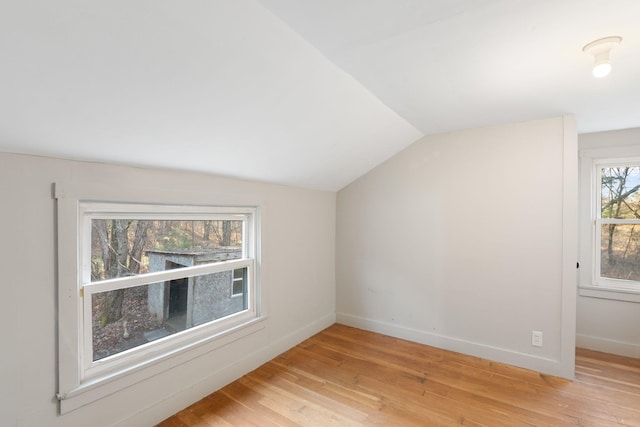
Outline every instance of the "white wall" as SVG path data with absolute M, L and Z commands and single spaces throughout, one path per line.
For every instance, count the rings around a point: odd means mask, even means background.
M 574 364 L 576 275 L 577 137 L 573 117 L 560 118 L 430 136 L 419 141 L 340 191 L 337 200 L 337 245 L 336 254 L 337 322 L 566 377 L 573 377 Z M 544 332 L 543 348 L 531 346 L 532 329 Z
M 605 352 L 640 358 L 640 303 L 582 296 L 578 296 L 577 305 L 577 335 L 576 340 L 577 346 Z M 617 147 L 640 147 L 640 128 L 579 135 L 579 150 L 597 149 Z M 580 254 L 582 258 L 591 254 Z
M 0 153 L 0 227 L 1 299 L 2 351 L 0 358 L 0 426 L 142 426 L 156 423 L 250 370 L 335 321 L 335 193 L 299 189 L 227 179 L 204 175 L 123 167 Z M 81 182 L 126 186 L 134 183 L 143 189 L 189 190 L 210 196 L 210 203 L 215 204 L 219 196 L 227 200 L 257 200 L 263 207 L 262 236 L 262 286 L 265 291 L 268 316 L 265 329 L 63 416 L 57 416 L 56 313 L 56 255 L 54 205 L 52 182 Z

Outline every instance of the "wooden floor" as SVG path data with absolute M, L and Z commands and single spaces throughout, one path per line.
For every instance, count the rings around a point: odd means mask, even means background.
M 640 360 L 579 349 L 577 353 L 576 379 L 572 382 L 526 370 L 442 350 L 340 325 L 333 325 L 254 371 L 162 422 L 161 427 L 210 426 L 446 426 L 454 425 L 483 426 L 601 426 L 640 425 Z

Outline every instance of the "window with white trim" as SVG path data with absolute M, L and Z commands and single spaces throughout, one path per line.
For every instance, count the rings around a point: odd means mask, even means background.
M 640 159 L 629 159 L 624 161 L 604 159 L 595 162 L 596 188 L 595 200 L 594 237 L 595 280 L 597 284 L 606 286 L 640 289 Z
M 98 394 L 93 390 L 102 384 L 150 367 L 166 359 L 217 339 L 259 319 L 257 263 L 257 207 L 245 207 L 120 203 L 85 200 L 58 195 L 59 280 L 60 390 L 57 397 L 62 401 L 91 390 L 95 399 L 114 390 Z M 68 405 L 69 411 L 82 404 Z M 142 378 L 138 372 L 135 382 Z
M 640 293 L 640 157 L 626 154 L 633 150 L 598 149 L 588 151 L 582 154 L 581 173 L 581 247 L 580 251 L 581 261 L 580 286 L 582 295 L 633 301 L 637 300 Z

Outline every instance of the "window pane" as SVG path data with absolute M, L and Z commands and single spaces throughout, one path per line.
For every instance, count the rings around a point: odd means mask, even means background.
M 601 212 L 602 218 L 640 218 L 640 194 L 638 190 L 640 189 L 640 166 L 623 166 L 619 167 L 603 167 L 601 170 Z
M 630 224 L 607 224 L 601 226 L 601 276 L 607 278 L 633 280 L 640 280 L 640 225 Z
M 247 267 L 243 267 L 245 268 L 235 269 L 233 272 L 232 295 L 237 296 L 246 293 L 246 285 Z
M 101 219 L 92 219 L 91 254 L 91 281 L 96 281 L 182 267 L 242 258 L 242 220 L 189 220 L 183 221 L 167 220 Z
M 247 309 L 247 292 L 241 297 L 232 298 L 233 270 L 209 274 L 183 278 L 124 289 L 92 294 L 93 360 L 98 360 L 170 335 Z

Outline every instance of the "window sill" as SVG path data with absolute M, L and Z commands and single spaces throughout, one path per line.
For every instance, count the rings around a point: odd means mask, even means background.
M 640 289 L 638 290 L 614 288 L 607 288 L 600 286 L 585 286 L 583 285 L 579 287 L 579 295 L 586 297 L 605 299 L 611 300 L 640 303 Z
M 214 336 L 202 342 L 191 344 L 168 354 L 158 360 L 152 360 L 143 364 L 121 372 L 86 383 L 66 393 L 56 395 L 60 403 L 60 414 L 62 415 L 151 377 L 207 353 L 229 344 L 264 329 L 266 317 L 259 317 Z

